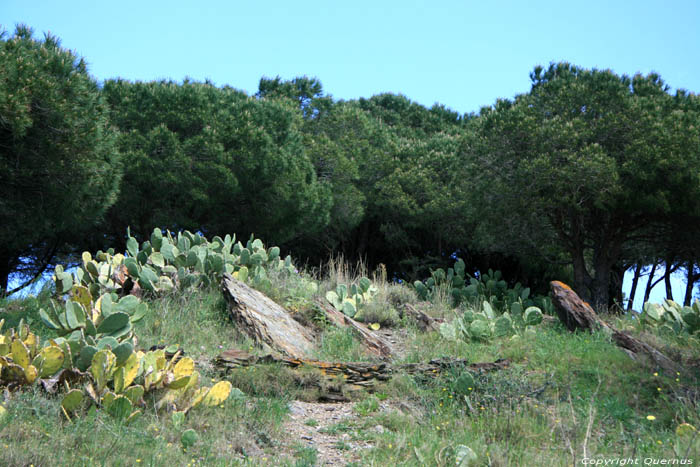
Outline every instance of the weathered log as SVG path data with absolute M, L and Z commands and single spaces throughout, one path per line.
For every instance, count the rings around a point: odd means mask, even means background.
M 510 364 L 509 360 L 503 359 L 496 360 L 495 362 L 473 363 L 463 359 L 453 359 L 445 358 L 432 360 L 427 363 L 420 363 L 393 365 L 386 363 L 347 362 L 329 362 L 281 357 L 270 354 L 259 357 L 254 356 L 244 351 L 233 349 L 222 353 L 214 359 L 213 366 L 222 371 L 265 363 L 278 363 L 295 369 L 304 367 L 317 369 L 325 376 L 332 379 L 342 378 L 343 382 L 350 385 L 368 387 L 373 385 L 377 381 L 387 381 L 397 372 L 412 374 L 419 374 L 429 377 L 433 377 L 442 372 L 456 368 L 479 372 L 498 370 L 505 368 Z
M 600 327 L 601 323 L 595 312 L 588 303 L 584 301 L 567 285 L 559 281 L 552 281 L 550 285 L 552 292 L 552 300 L 560 320 L 571 332 L 577 329 L 584 329 L 590 331 L 596 330 Z
M 410 304 L 404 304 L 404 313 L 414 318 L 418 324 L 419 328 L 423 331 L 435 331 L 439 330 L 440 324 L 445 321 L 442 319 L 432 317 Z
M 292 318 L 286 310 L 263 294 L 228 274 L 224 274 L 222 285 L 224 295 L 228 302 L 229 315 L 240 327 L 245 332 L 260 345 L 264 347 L 294 358 L 308 358 L 312 353 L 314 346 L 313 337 L 309 331 Z
M 317 305 L 325 314 L 332 323 L 339 327 L 349 327 L 357 333 L 363 344 L 369 352 L 382 359 L 390 359 L 392 352 L 390 344 L 372 331 L 365 325 L 351 318 L 320 300 L 317 300 Z
M 550 282 L 554 306 L 562 323 L 571 331 L 582 329 L 592 332 L 596 330 L 602 330 L 610 335 L 614 343 L 626 351 L 630 357 L 636 360 L 641 356 L 650 359 L 654 365 L 672 374 L 680 371 L 680 367 L 658 350 L 625 332 L 619 331 L 600 319 L 588 303 L 584 302 L 570 287 L 559 281 Z

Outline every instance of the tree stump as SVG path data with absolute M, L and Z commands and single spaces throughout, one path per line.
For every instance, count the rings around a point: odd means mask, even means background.
M 550 285 L 552 292 L 552 299 L 561 322 L 571 331 L 578 329 L 584 329 L 590 331 L 596 330 L 601 323 L 595 312 L 587 302 L 582 301 L 578 295 L 567 285 L 559 281 L 552 281 Z

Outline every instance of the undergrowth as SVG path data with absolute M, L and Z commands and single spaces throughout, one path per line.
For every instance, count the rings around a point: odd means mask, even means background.
M 354 417 L 324 429 L 326 433 L 348 435 L 337 449 L 352 449 L 352 442 L 363 441 L 372 447 L 363 452 L 361 465 L 456 465 L 458 460 L 473 455 L 473 465 L 575 465 L 585 458 L 698 459 L 700 447 L 697 431 L 680 435 L 676 430 L 683 422 L 700 428 L 699 348 L 686 340 L 654 334 L 642 328 L 633 316 L 618 318 L 614 324 L 662 350 L 685 367 L 684 374 L 665 374 L 631 359 L 603 334 L 571 333 L 557 323 L 545 322 L 533 332 L 479 342 L 459 339 L 447 340 L 438 331 L 422 332 L 404 312 L 406 304 L 417 305 L 416 292 L 403 285 L 389 283 L 381 268 L 372 275 L 377 292 L 366 316 L 386 328 L 401 328 L 404 351 L 394 359 L 393 364 L 417 363 L 445 357 L 483 363 L 507 358 L 509 365 L 500 371 L 468 373 L 458 365 L 434 377 L 410 375 L 397 369 L 391 380 L 354 393 Z M 70 423 L 60 415 L 60 398 L 35 388 L 4 395 L 5 416 L 0 419 L 0 465 L 317 465 L 317 449 L 287 438 L 283 428 L 291 400 L 316 401 L 333 385 L 315 369 L 295 371 L 277 364 L 260 364 L 219 375 L 208 362 L 221 351 L 233 348 L 260 355 L 265 352 L 231 322 L 222 293 L 215 287 L 168 294 L 149 301 L 150 313 L 135 327 L 139 348 L 175 344 L 196 361 L 203 378 L 226 378 L 239 390 L 223 404 L 223 409 L 194 410 L 180 425 L 166 412 L 148 411 L 129 426 L 97 410 L 80 413 Z M 341 261 L 331 262 L 321 279 L 303 271 L 293 275 L 271 275 L 267 294 L 319 333 L 314 358 L 327 361 L 372 361 L 353 332 L 333 326 L 320 315 L 316 304 L 339 283 L 348 283 L 368 274 L 363 265 L 351 268 Z M 43 293 L 37 298 L 2 301 L 2 316 L 10 326 L 24 319 L 46 339 L 53 336 L 39 325 L 38 310 L 49 296 Z M 449 290 L 437 290 L 433 302 L 419 304 L 429 315 L 450 320 L 455 314 L 449 303 Z M 181 442 L 182 433 L 191 428 L 200 436 L 193 445 L 185 448 Z

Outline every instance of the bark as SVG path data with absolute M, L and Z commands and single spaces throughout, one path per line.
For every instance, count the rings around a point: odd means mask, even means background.
M 607 310 L 609 302 L 609 286 L 611 269 L 609 265 L 601 262 L 596 269 L 593 284 L 591 298 L 594 308 L 599 311 Z
M 636 266 L 633 279 L 631 286 L 630 294 L 627 307 L 627 311 L 632 311 L 633 307 L 634 300 L 641 272 L 642 267 L 640 263 L 637 263 Z
M 314 346 L 313 337 L 309 331 L 294 320 L 286 310 L 264 295 L 228 274 L 224 274 L 222 283 L 224 295 L 229 304 L 229 313 L 232 319 L 239 324 L 240 328 L 254 340 L 264 347 L 294 358 L 308 358 L 312 353 Z
M 9 256 L 4 251 L 0 250 L 0 297 L 2 297 L 6 294 L 8 285 L 9 275 L 11 271 L 10 268 L 10 260 Z
M 692 295 L 694 287 L 695 282 L 700 278 L 700 275 L 694 275 L 694 264 L 692 260 L 689 260 L 686 265 L 687 271 L 686 277 L 687 279 L 686 288 L 684 298 L 684 306 L 690 306 L 692 301 Z
M 609 233 L 603 233 L 599 241 L 599 245 L 594 250 L 594 279 L 592 283 L 591 300 L 594 308 L 599 312 L 608 311 L 610 303 L 610 292 L 611 278 L 615 265 L 618 261 L 622 243 L 620 239 L 614 236 L 611 239 Z
M 592 331 L 599 329 L 600 325 L 600 321 L 591 306 L 585 301 L 581 300 L 575 292 L 567 285 L 559 281 L 554 281 L 550 284 L 552 292 L 552 299 L 555 309 L 560 320 L 570 331 L 581 329 Z
M 609 296 L 610 302 L 608 303 L 609 309 L 616 313 L 620 313 L 624 312 L 623 293 L 622 287 L 623 285 L 624 275 L 627 268 L 617 263 L 611 268 L 609 287 Z
M 320 371 L 323 376 L 332 381 L 340 381 L 350 386 L 371 387 L 376 381 L 387 381 L 396 373 L 418 374 L 427 377 L 435 377 L 443 372 L 458 369 L 464 369 L 476 372 L 494 371 L 506 368 L 511 362 L 506 359 L 499 359 L 494 362 L 472 363 L 464 359 L 453 359 L 447 358 L 435 359 L 425 363 L 416 363 L 393 365 L 386 363 L 348 362 L 329 362 L 281 357 L 270 354 L 259 357 L 237 349 L 232 349 L 223 352 L 213 360 L 213 366 L 222 371 L 268 363 L 278 363 L 293 369 L 314 368 Z
M 671 283 L 671 275 L 679 266 L 671 266 L 672 260 L 666 260 L 664 275 L 663 277 L 664 279 L 666 294 L 666 298 L 669 300 L 673 300 L 673 293 Z
M 678 365 L 656 349 L 624 332 L 620 332 L 600 319 L 589 305 L 583 301 L 579 297 L 571 288 L 559 281 L 552 281 L 550 285 L 554 304 L 558 315 L 563 324 L 571 331 L 580 329 L 592 332 L 600 330 L 610 335 L 613 342 L 627 352 L 629 356 L 635 360 L 648 359 L 656 367 L 661 368 L 670 374 L 682 371 Z
M 658 263 L 656 260 L 654 260 L 649 276 L 645 290 L 643 304 L 648 302 L 650 295 L 651 291 L 658 281 L 654 283 L 654 276 Z
M 586 268 L 585 261 L 582 250 L 572 251 L 573 268 L 574 278 L 574 287 L 583 298 L 587 301 L 591 299 L 591 296 L 589 288 L 591 284 L 592 280 Z

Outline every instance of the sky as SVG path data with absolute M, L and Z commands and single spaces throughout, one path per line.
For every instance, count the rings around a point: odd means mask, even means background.
M 76 51 L 87 60 L 90 72 L 99 80 L 119 77 L 130 80 L 181 79 L 209 80 L 254 94 L 261 76 L 291 78 L 304 75 L 320 79 L 326 92 L 338 99 L 353 99 L 385 92 L 400 93 L 428 107 L 438 102 L 461 113 L 476 112 L 483 106 L 530 90 L 529 72 L 536 66 L 564 60 L 588 68 L 611 69 L 620 74 L 658 72 L 670 86 L 700 92 L 700 61 L 696 60 L 700 39 L 700 1 L 661 1 L 465 1 L 358 0 L 349 2 L 289 0 L 283 1 L 122 1 L 116 2 L 84 1 L 0 0 L 0 24 L 10 32 L 18 22 L 32 26 L 38 35 L 48 31 L 62 39 L 63 46 Z
M 700 1 L 557 0 L 551 1 L 462 1 L 356 0 L 351 2 L 323 1 L 186 1 L 125 0 L 117 2 L 86 1 L 0 0 L 0 25 L 10 33 L 18 22 L 34 27 L 37 37 L 48 31 L 61 39 L 63 45 L 86 59 L 90 73 L 100 81 L 118 77 L 130 80 L 182 79 L 209 80 L 218 86 L 229 85 L 253 95 L 262 76 L 290 79 L 304 75 L 320 79 L 327 94 L 346 100 L 387 92 L 400 93 L 427 107 L 437 102 L 461 113 L 478 112 L 480 108 L 530 90 L 529 72 L 536 66 L 564 60 L 586 68 L 611 69 L 619 74 L 658 72 L 671 87 L 700 92 Z M 676 296 L 682 296 L 683 278 L 675 278 Z M 656 287 L 652 300 L 662 300 L 663 287 Z

